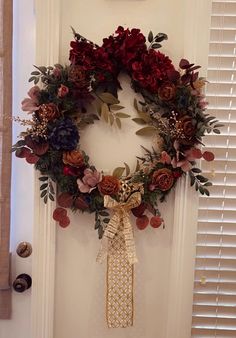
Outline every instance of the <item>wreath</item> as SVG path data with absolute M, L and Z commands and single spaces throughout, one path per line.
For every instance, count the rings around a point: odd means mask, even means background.
M 196 161 L 201 158 L 211 162 L 214 158 L 213 152 L 203 151 L 202 137 L 207 133 L 219 133 L 220 122 L 205 112 L 207 104 L 202 91 L 207 80 L 199 76 L 198 70 L 201 66 L 196 66 L 185 59 L 180 60 L 178 71 L 170 58 L 158 50 L 162 41 L 167 39 L 167 34 L 161 33 L 154 36 L 151 31 L 148 36 L 148 45 L 145 37 L 139 29 L 125 29 L 119 26 L 114 35 L 104 38 L 101 47 L 73 31 L 74 35 L 69 55 L 70 65 L 64 66 L 57 64 L 52 67 L 38 67 L 31 73 L 30 82 L 34 82 L 34 86 L 29 90 L 28 95 L 22 102 L 22 110 L 30 114 L 30 119 L 21 119 L 15 116 L 14 120 L 27 127 L 20 135 L 20 139 L 12 148 L 17 157 L 23 158 L 41 172 L 40 195 L 45 202 L 55 199 L 54 182 L 57 188 L 57 206 L 52 217 L 63 227 L 67 227 L 70 222 L 67 212 L 68 207 L 74 211 L 80 210 L 84 212 L 95 213 L 95 226 L 101 239 L 110 219 L 110 214 L 104 204 L 104 196 L 109 196 L 116 201 L 125 201 L 136 191 L 141 192 L 141 200 L 139 205 L 130 209 L 137 218 L 136 222 L 138 229 L 145 229 L 149 223 L 152 227 L 157 228 L 165 224 L 158 209 L 158 201 L 163 202 L 175 186 L 180 177 L 188 173 L 191 185 L 202 194 L 209 195 L 208 188 L 211 184 L 198 167 Z M 136 135 L 154 135 L 158 140 L 158 148 L 147 149 L 143 147 L 144 152 L 142 157 L 138 157 L 136 169 L 131 171 L 127 163 L 115 169 L 111 175 L 106 175 L 95 168 L 88 156 L 80 147 L 80 131 L 101 119 L 117 128 L 121 128 L 124 120 L 131 117 L 122 110 L 117 91 L 122 90 L 118 78 L 121 71 L 129 75 L 134 92 L 141 94 L 142 100 L 133 102 L 138 116 L 132 120 L 141 126 Z

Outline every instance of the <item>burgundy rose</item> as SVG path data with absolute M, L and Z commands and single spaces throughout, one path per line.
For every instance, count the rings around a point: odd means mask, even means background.
M 191 117 L 187 116 L 186 116 L 182 118 L 181 118 L 179 122 L 177 122 L 177 129 L 181 129 L 181 130 L 186 137 L 189 138 L 193 137 L 196 131 L 196 125 L 194 125 Z
M 173 186 L 174 182 L 174 178 L 171 170 L 170 170 L 166 168 L 162 168 L 157 170 L 152 174 L 151 183 L 148 189 L 152 191 L 158 189 L 162 191 L 166 191 L 170 189 Z
M 63 163 L 70 166 L 79 168 L 84 166 L 84 157 L 82 153 L 78 150 L 71 150 L 73 151 L 64 152 L 63 155 Z
M 176 93 L 176 89 L 175 85 L 169 82 L 166 82 L 160 86 L 158 90 L 158 94 L 159 98 L 163 101 L 169 101 L 173 99 L 175 97 Z
M 104 195 L 114 195 L 119 192 L 120 184 L 119 179 L 113 176 L 107 175 L 108 176 L 103 176 L 102 180 L 98 185 L 99 191 Z
M 62 98 L 66 96 L 68 93 L 69 92 L 69 88 L 66 86 L 62 84 L 61 85 L 58 90 L 58 97 Z
M 46 104 L 43 104 L 39 107 L 38 114 L 41 119 L 47 119 L 49 121 L 53 120 L 59 117 L 60 115 L 58 108 L 54 103 L 50 103 Z

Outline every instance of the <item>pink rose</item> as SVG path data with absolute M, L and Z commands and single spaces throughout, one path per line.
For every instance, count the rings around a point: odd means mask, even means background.
M 62 84 L 61 84 L 60 88 L 58 90 L 58 97 L 62 98 L 66 96 L 68 94 L 69 90 L 70 89 L 66 86 Z
M 28 92 L 28 96 L 31 98 L 26 98 L 21 102 L 22 106 L 22 110 L 31 113 L 39 109 L 38 105 L 39 105 L 38 97 L 40 92 L 40 88 L 37 86 L 33 86 Z
M 79 178 L 77 181 L 77 182 L 79 190 L 83 193 L 89 193 L 94 189 L 95 189 L 97 185 L 101 180 L 101 175 L 97 170 L 93 171 L 90 169 L 85 169 L 84 172 L 84 176 L 81 181 Z

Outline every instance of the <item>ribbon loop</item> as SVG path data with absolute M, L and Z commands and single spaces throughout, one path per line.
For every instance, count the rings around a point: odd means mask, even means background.
M 116 235 L 120 229 L 123 233 L 125 242 L 125 247 L 128 261 L 131 265 L 137 262 L 136 252 L 135 247 L 132 226 L 130 222 L 129 214 L 130 210 L 138 206 L 141 202 L 141 192 L 134 192 L 128 199 L 126 202 L 118 202 L 111 197 L 107 195 L 104 196 L 104 206 L 109 209 L 113 210 L 114 214 L 111 219 L 105 231 L 103 236 L 101 248 L 98 254 L 97 259 L 98 262 L 102 262 L 109 253 L 109 240 L 113 240 Z

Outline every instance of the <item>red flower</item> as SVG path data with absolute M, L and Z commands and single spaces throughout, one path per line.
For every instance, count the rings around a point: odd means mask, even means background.
M 101 182 L 98 184 L 98 188 L 100 192 L 104 195 L 114 195 L 119 192 L 120 184 L 119 179 L 113 176 L 108 175 L 103 177 Z
M 166 168 L 155 170 L 152 176 L 151 185 L 150 183 L 149 190 L 151 190 L 152 191 L 158 189 L 162 191 L 166 191 L 170 189 L 173 186 L 174 182 L 174 178 L 171 170 L 170 170 Z
M 138 82 L 138 85 L 152 92 L 157 92 L 160 85 L 164 82 L 168 80 L 167 72 L 171 70 L 175 70 L 171 60 L 166 56 L 160 52 L 151 49 L 146 53 L 142 53 L 141 60 L 137 61 L 132 64 L 132 72 L 133 70 L 132 76 L 134 81 Z

